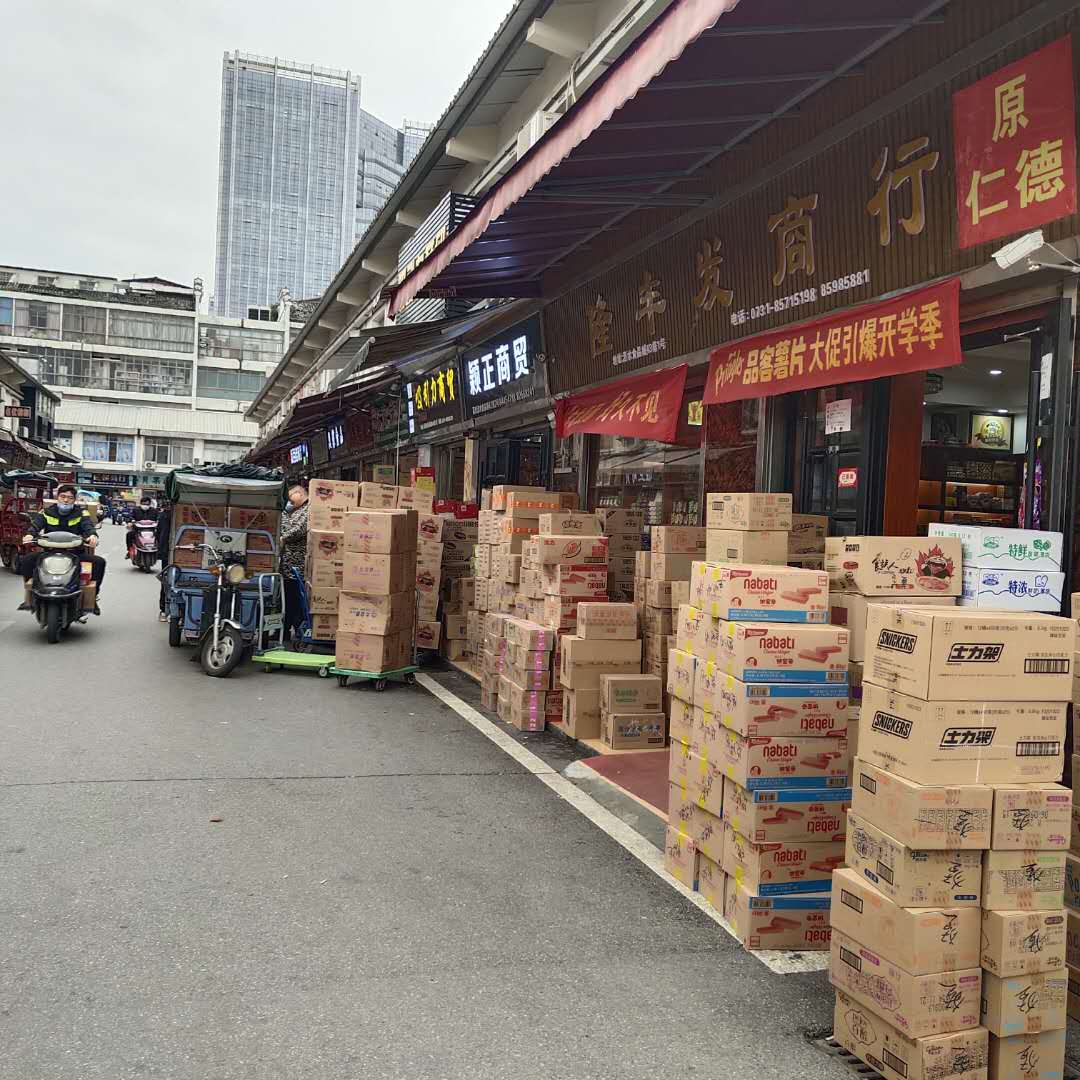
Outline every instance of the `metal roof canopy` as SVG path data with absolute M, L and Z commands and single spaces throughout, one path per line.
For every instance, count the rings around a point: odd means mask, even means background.
M 640 208 L 699 206 L 714 195 L 715 180 L 696 175 L 767 124 L 793 113 L 800 103 L 835 80 L 858 75 L 860 63 L 914 26 L 938 19 L 948 0 L 817 0 L 744 0 L 732 11 L 732 0 L 676 0 L 664 15 L 610 68 L 487 195 L 448 239 L 392 293 L 391 313 L 398 312 L 415 296 L 524 297 L 541 295 L 543 273 Z M 708 190 L 688 191 L 686 181 L 707 180 Z

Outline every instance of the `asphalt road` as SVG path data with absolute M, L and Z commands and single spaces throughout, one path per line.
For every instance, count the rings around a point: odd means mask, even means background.
M 6 1080 L 225 1080 L 403 1078 L 414 1080 L 635 1080 L 687 1077 L 828 1078 L 849 1075 L 804 1038 L 831 1025 L 831 995 L 822 974 L 777 976 L 740 950 L 715 924 L 421 687 L 341 688 L 313 676 L 242 669 L 227 681 L 205 678 L 186 650 L 170 650 L 156 616 L 158 583 L 123 562 L 121 528 L 105 525 L 102 551 L 111 559 L 99 618 L 50 647 L 29 616 L 15 612 L 22 583 L 0 575 L 0 1072 Z

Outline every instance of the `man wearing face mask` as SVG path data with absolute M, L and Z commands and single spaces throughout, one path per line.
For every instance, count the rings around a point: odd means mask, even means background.
M 303 611 L 300 585 L 296 580 L 293 569 L 303 575 L 305 569 L 308 522 L 307 489 L 298 483 L 289 489 L 288 500 L 282 519 L 280 542 L 280 567 L 283 578 L 285 607 L 285 631 L 295 641 L 303 621 Z
M 97 528 L 88 511 L 75 503 L 77 489 L 72 485 L 62 485 L 57 489 L 55 504 L 31 515 L 28 532 L 23 538 L 24 545 L 33 542 L 38 536 L 56 532 L 68 532 L 83 536 L 87 547 L 91 552 L 89 559 L 92 564 L 91 577 L 97 588 L 97 596 L 100 598 L 106 563 L 104 558 L 92 553 L 98 542 Z M 35 553 L 21 557 L 18 569 L 27 584 L 31 580 L 42 553 Z M 32 606 L 24 602 L 19 607 L 20 611 L 30 610 Z M 95 602 L 94 615 L 100 615 L 100 610 Z
M 149 497 L 145 496 L 141 500 L 139 506 L 134 510 L 131 525 L 126 534 L 126 547 L 127 551 L 126 558 L 131 560 L 134 548 L 134 540 L 136 532 L 135 522 L 144 521 L 151 521 L 157 524 L 159 513 L 153 507 Z

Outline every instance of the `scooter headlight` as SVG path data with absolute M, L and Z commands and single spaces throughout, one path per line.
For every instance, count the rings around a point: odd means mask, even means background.
M 41 561 L 41 568 L 44 573 L 54 576 L 58 576 L 65 575 L 70 572 L 71 566 L 71 560 L 66 557 L 58 555 L 45 556 Z
M 228 567 L 227 574 L 227 579 L 230 584 L 234 585 L 238 585 L 245 580 L 245 570 L 243 564 L 233 564 Z

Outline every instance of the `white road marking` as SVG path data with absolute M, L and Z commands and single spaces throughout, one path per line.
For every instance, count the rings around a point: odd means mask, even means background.
M 0 620 L 0 634 L 14 625 L 14 620 Z
M 663 853 L 639 833 L 524 746 L 517 742 L 481 713 L 428 675 L 417 672 L 415 681 L 436 697 L 609 836 L 694 905 L 732 937 L 737 936 L 724 918 L 701 894 L 688 888 L 665 869 Z M 794 974 L 828 969 L 828 953 L 792 953 L 777 951 L 750 951 L 753 955 L 776 974 Z

